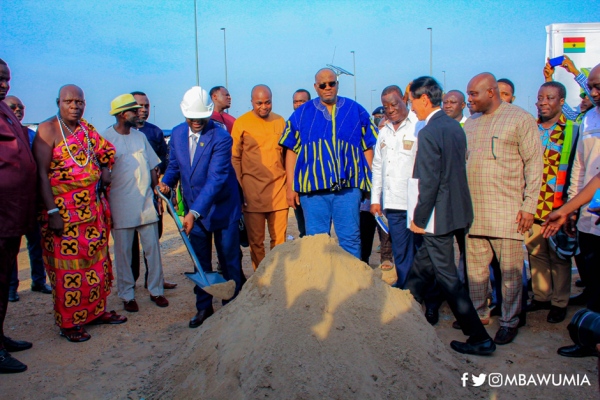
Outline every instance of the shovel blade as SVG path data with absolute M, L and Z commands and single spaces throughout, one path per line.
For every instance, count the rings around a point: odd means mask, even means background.
M 204 276 L 197 271 L 195 272 L 186 272 L 185 276 L 210 295 L 225 300 L 231 299 L 235 294 L 235 283 L 233 280 L 227 281 L 219 274 L 215 272 L 204 273 Z

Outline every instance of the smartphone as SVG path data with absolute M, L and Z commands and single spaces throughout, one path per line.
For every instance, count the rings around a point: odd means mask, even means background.
M 565 58 L 564 56 L 560 56 L 558 57 L 552 58 L 549 60 L 549 64 L 553 67 L 561 66 Z
M 600 206 L 600 188 L 598 189 L 597 189 L 593 198 L 589 205 L 588 210 L 588 212 L 590 208 L 599 208 Z M 600 216 L 600 213 L 591 213 L 599 216 Z

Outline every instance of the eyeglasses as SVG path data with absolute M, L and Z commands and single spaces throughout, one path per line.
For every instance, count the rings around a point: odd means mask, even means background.
M 24 110 L 25 106 L 20 104 L 12 104 L 9 106 L 11 110 L 19 109 Z
M 323 90 L 324 89 L 328 86 L 331 88 L 332 88 L 336 87 L 337 83 L 337 81 L 330 81 L 332 82 L 327 82 L 319 84 L 318 87 Z

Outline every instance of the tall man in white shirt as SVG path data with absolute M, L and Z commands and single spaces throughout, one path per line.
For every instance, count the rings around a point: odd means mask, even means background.
M 409 112 L 404 102 L 401 89 L 394 84 L 385 88 L 382 93 L 381 99 L 387 120 L 386 124 L 380 130 L 375 149 L 372 170 L 371 213 L 378 216 L 384 210 L 389 223 L 390 236 L 398 280 L 395 286 L 399 288 L 404 288 L 405 281 L 412 264 L 416 250 L 422 239 L 420 235 L 416 235 L 407 228 L 407 191 L 408 179 L 412 177 L 416 153 L 418 131 L 422 126 L 413 112 Z

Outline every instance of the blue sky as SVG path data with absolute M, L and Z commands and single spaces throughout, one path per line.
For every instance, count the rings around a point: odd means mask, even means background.
M 554 23 L 596 22 L 600 19 L 596 2 L 575 1 L 323 1 L 202 1 L 198 0 L 198 25 L 200 85 L 207 88 L 225 83 L 222 27 L 226 28 L 227 42 L 228 84 L 232 97 L 231 114 L 237 117 L 250 109 L 250 90 L 256 83 L 268 84 L 273 92 L 273 111 L 287 118 L 292 111 L 291 95 L 299 87 L 313 91 L 314 73 L 329 62 L 352 71 L 352 50 L 356 51 L 357 99 L 367 110 L 378 106 L 381 90 L 390 83 L 403 87 L 415 77 L 429 74 L 429 27 L 433 27 L 433 75 L 443 84 L 445 69 L 447 90 L 458 89 L 464 92 L 469 79 L 479 72 L 488 71 L 499 77 L 509 77 L 516 85 L 517 104 L 528 110 L 533 111 L 537 90 L 542 81 L 546 37 L 545 26 Z M 63 84 L 74 83 L 84 88 L 87 104 L 85 117 L 101 131 L 115 120 L 108 114 L 111 99 L 122 93 L 139 90 L 147 93 L 153 106 L 149 120 L 168 130 L 183 120 L 179 107 L 183 93 L 195 84 L 194 17 L 194 0 L 70 1 L 24 1 L 2 0 L 0 4 L 0 57 L 10 65 L 12 77 L 10 94 L 20 97 L 26 106 L 25 122 L 39 122 L 56 113 L 55 100 L 58 88 Z M 353 77 L 341 76 L 340 96 L 354 97 Z

